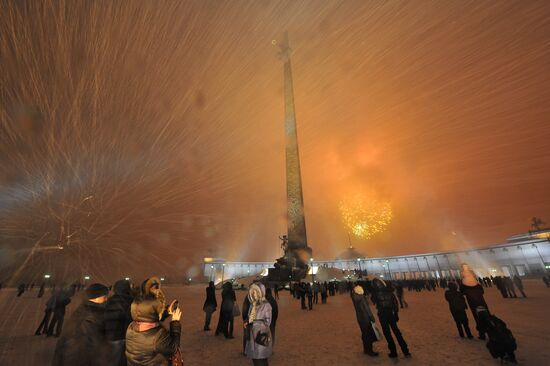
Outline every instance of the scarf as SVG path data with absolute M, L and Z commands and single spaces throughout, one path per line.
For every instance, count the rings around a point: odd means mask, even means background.
M 137 331 L 140 332 L 146 331 L 154 328 L 159 326 L 161 324 L 157 322 L 148 322 L 134 321 L 134 326 Z

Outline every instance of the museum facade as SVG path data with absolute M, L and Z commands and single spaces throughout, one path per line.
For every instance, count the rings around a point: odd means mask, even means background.
M 506 243 L 477 248 L 442 252 L 373 258 L 367 257 L 360 257 L 356 258 L 312 261 L 310 271 L 315 272 L 320 267 L 334 268 L 346 271 L 360 270 L 369 275 L 395 280 L 425 278 L 454 278 L 459 276 L 460 265 L 467 262 L 478 276 L 504 275 L 509 276 L 515 276 L 542 275 L 550 272 L 550 229 L 511 236 Z M 268 268 L 273 267 L 273 261 L 263 262 L 239 262 L 227 261 L 221 258 L 204 258 L 203 265 L 203 275 L 216 282 L 261 274 L 266 276 Z

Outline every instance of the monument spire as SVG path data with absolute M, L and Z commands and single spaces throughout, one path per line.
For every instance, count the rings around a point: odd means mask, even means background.
M 288 252 L 286 256 L 294 268 L 307 268 L 307 262 L 311 255 L 311 250 L 308 246 L 304 210 L 304 205 L 302 187 L 300 162 L 294 100 L 292 71 L 291 66 L 291 50 L 288 39 L 288 34 L 286 31 L 280 44 L 280 56 L 284 63 L 284 88 L 285 122 L 286 164 L 287 204 L 288 236 Z

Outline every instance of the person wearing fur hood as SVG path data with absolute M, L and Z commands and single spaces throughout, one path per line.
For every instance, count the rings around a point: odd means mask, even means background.
M 372 325 L 375 320 L 374 316 L 371 310 L 363 288 L 362 286 L 358 285 L 353 288 L 352 296 L 351 296 L 355 310 L 358 323 L 361 330 L 364 353 L 372 357 L 378 356 L 378 352 L 373 351 L 373 342 L 378 341 Z
M 180 323 L 181 311 L 178 307 L 174 311 L 175 299 L 167 309 L 165 296 L 161 289 L 161 283 L 158 277 L 153 277 L 143 282 L 141 292 L 133 301 L 131 307 L 132 322 L 126 331 L 126 355 L 129 366 L 169 366 L 171 357 L 177 352 L 180 343 L 181 327 Z M 161 322 L 170 315 L 172 316 L 169 331 L 162 326 Z
M 244 324 L 245 330 L 248 334 L 245 350 L 246 356 L 252 360 L 254 365 L 268 365 L 268 359 L 272 353 L 272 338 L 270 328 L 272 314 L 272 310 L 271 306 L 265 297 L 265 288 L 263 284 L 259 283 L 255 283 L 249 287 L 248 296 L 250 303 L 250 307 L 248 313 L 248 320 Z

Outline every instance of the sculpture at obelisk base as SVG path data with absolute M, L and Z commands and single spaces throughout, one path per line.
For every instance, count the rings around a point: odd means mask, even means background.
M 296 123 L 290 55 L 290 48 L 286 31 L 280 45 L 280 56 L 284 63 L 284 85 L 285 119 L 286 163 L 287 205 L 288 235 L 280 238 L 283 242 L 284 256 L 278 259 L 274 270 L 272 269 L 269 274 L 270 280 L 286 280 L 290 279 L 297 280 L 306 276 L 308 269 L 308 262 L 312 252 L 307 243 L 307 239 L 304 210 L 298 142 Z

